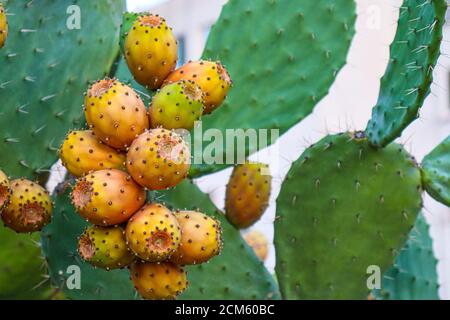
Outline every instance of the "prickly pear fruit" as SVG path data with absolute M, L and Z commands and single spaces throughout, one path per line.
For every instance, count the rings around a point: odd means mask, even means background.
M 246 162 L 235 167 L 226 188 L 226 199 L 225 206 L 226 216 L 229 221 L 238 228 L 244 228 L 248 227 L 257 221 L 262 216 L 268 205 L 271 188 L 271 178 L 267 164 Z
M 181 80 L 191 80 L 197 83 L 201 88 L 205 95 L 204 100 L 205 108 L 203 113 L 206 114 L 210 113 L 222 104 L 232 84 L 232 81 L 225 67 L 218 61 L 214 62 L 210 61 L 196 61 L 194 62 L 190 62 L 176 70 L 168 76 L 164 83 L 164 85 Z
M 96 138 L 94 134 L 91 130 L 82 130 L 80 131 L 71 131 L 66 137 L 59 151 L 60 158 L 63 164 L 72 175 L 79 177 L 84 175 L 92 171 L 114 168 L 119 169 L 124 169 L 125 165 L 126 156 L 105 144 Z
M 125 56 L 128 66 L 136 81 L 147 88 L 154 90 L 160 87 L 164 80 L 175 68 L 177 63 L 178 55 L 177 41 L 172 31 L 167 25 L 165 19 L 157 15 L 150 14 L 146 14 L 138 17 L 129 31 L 126 37 L 124 45 L 125 49 Z
M 10 185 L 9 180 L 6 174 L 1 170 L 0 171 L 0 212 L 2 209 L 7 203 L 9 199 L 11 191 L 10 190 Z
M 190 166 L 190 151 L 188 146 L 181 136 L 171 131 L 161 128 L 152 129 L 142 134 L 134 140 L 127 154 L 127 170 L 136 182 L 145 187 L 151 190 L 159 190 L 173 187 L 183 180 L 187 176 Z
M 183 268 L 168 262 L 153 263 L 149 262 L 140 262 L 136 261 L 131 264 L 130 270 L 131 278 L 137 291 L 144 299 L 153 300 L 170 300 L 174 299 L 188 287 L 187 275 Z
M 71 196 L 75 208 L 80 215 L 91 223 L 102 226 L 109 226 L 119 224 L 128 220 L 144 203 L 146 199 L 146 195 L 145 190 L 135 183 L 127 173 L 117 169 L 105 169 L 90 173 L 83 177 L 78 179 L 72 191 Z
M 94 266 L 109 270 L 112 269 L 122 268 L 129 265 L 133 261 L 133 256 L 127 246 L 123 228 L 119 227 L 120 226 L 111 227 L 89 226 L 79 239 L 78 246 L 78 252 L 83 259 Z
M 200 87 L 192 81 L 186 81 L 182 80 L 166 86 L 153 96 L 151 105 L 149 110 L 150 124 L 152 128 L 162 127 L 168 129 L 184 129 L 191 130 L 194 126 L 194 122 L 200 119 L 202 115 L 204 106 L 203 103 L 203 93 Z
M 149 122 L 145 106 L 139 95 L 130 87 L 114 79 L 105 78 L 96 82 L 90 86 L 86 94 L 84 109 L 87 123 L 97 137 L 109 146 L 119 149 L 126 149 L 137 136 L 149 128 Z
M 257 230 L 252 230 L 244 235 L 244 239 L 251 248 L 253 249 L 255 253 L 261 261 L 265 261 L 267 257 L 268 251 L 268 242 L 264 234 L 261 232 Z
M 181 236 L 180 228 L 176 218 L 170 210 L 161 204 L 156 203 L 152 203 L 144 206 L 134 215 L 130 219 L 126 228 L 126 238 L 130 249 L 140 258 L 147 261 L 155 262 L 167 260 L 179 247 Z
M 4 45 L 6 41 L 8 33 L 8 25 L 6 13 L 2 3 L 0 3 L 0 47 L 1 49 Z
M 22 233 L 38 231 L 50 222 L 53 208 L 53 205 L 50 197 L 47 191 L 37 183 L 21 178 L 23 179 L 17 179 L 10 182 L 11 194 L 9 201 L 1 213 L 2 219 L 6 226 L 18 232 Z
M 221 229 L 219 221 L 216 220 L 202 213 L 195 211 L 177 211 L 175 215 L 181 230 L 181 240 L 180 245 L 175 253 L 171 256 L 170 261 L 176 264 L 181 265 L 199 264 L 207 261 L 220 253 L 222 241 L 221 240 Z

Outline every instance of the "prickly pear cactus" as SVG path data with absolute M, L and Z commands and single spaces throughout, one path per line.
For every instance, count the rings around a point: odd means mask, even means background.
M 124 2 L 120 0 L 91 1 L 82 0 L 75 3 L 71 0 L 56 1 L 44 0 L 38 2 L 11 0 L 4 3 L 9 15 L 9 33 L 8 45 L 2 49 L 0 63 L 0 101 L 2 101 L 2 111 L 0 115 L 0 153 L 9 156 L 0 160 L 0 166 L 11 176 L 26 176 L 31 177 L 47 171 L 57 157 L 57 149 L 68 129 L 81 125 L 83 93 L 87 86 L 87 82 L 101 77 L 108 72 L 118 52 L 118 34 Z
M 424 218 L 423 214 L 419 214 L 415 226 L 411 231 L 408 240 L 397 257 L 393 266 L 384 274 L 382 284 L 381 290 L 374 290 L 373 294 L 378 299 L 401 300 L 434 300 L 439 299 L 438 288 L 439 288 L 437 272 L 437 260 L 434 255 L 432 245 L 432 240 L 429 233 L 429 226 Z
M 429 92 L 432 81 L 432 73 L 440 53 L 440 46 L 442 38 L 442 28 L 445 22 L 445 14 L 447 7 L 446 0 L 405 0 L 400 8 L 397 32 L 390 49 L 390 60 L 385 74 L 382 78 L 378 102 L 373 110 L 372 117 L 367 126 L 366 132 L 372 144 L 379 147 L 385 146 L 401 135 L 402 131 L 419 116 L 418 112 Z
M 169 191 L 151 193 L 151 200 L 181 209 L 188 209 L 199 208 L 199 210 L 220 220 L 223 232 L 223 250 L 220 256 L 215 257 L 207 264 L 187 267 L 189 286 L 185 293 L 181 295 L 179 299 L 275 299 L 279 298 L 278 290 L 271 276 L 249 247 L 240 236 L 239 232 L 232 227 L 210 201 L 208 196 L 204 194 L 194 185 L 188 181 L 184 181 L 174 189 Z M 69 299 L 134 299 L 138 297 L 129 278 L 129 270 L 112 270 L 108 272 L 101 269 L 95 269 L 80 258 L 77 252 L 78 237 L 82 234 L 86 224 L 74 210 L 68 198 L 68 191 L 55 197 L 56 203 L 53 221 L 42 233 L 43 251 L 50 268 L 50 275 L 54 284 L 61 288 Z M 75 289 L 71 290 L 67 287 L 67 283 L 71 284 L 71 266 L 79 267 L 81 271 L 81 290 Z M 236 257 L 239 257 L 239 264 L 236 264 Z
M 434 199 L 450 207 L 450 136 L 443 141 L 423 159 L 422 164 L 423 183 L 426 190 Z
M 414 160 L 400 145 L 392 144 L 381 150 L 372 148 L 367 138 L 361 133 L 345 133 L 326 137 L 306 150 L 292 166 L 284 183 L 277 201 L 277 217 L 275 223 L 275 242 L 277 258 L 276 270 L 283 297 L 287 299 L 365 299 L 369 293 L 367 286 L 367 267 L 377 265 L 383 272 L 389 268 L 398 252 L 403 245 L 422 205 L 420 172 Z

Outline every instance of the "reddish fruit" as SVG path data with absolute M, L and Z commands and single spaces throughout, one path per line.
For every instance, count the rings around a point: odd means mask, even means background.
M 268 171 L 268 166 L 260 163 L 248 163 L 235 166 L 226 189 L 226 198 L 225 207 L 227 219 L 234 225 L 239 228 L 244 228 L 248 227 L 257 221 L 267 208 L 269 200 L 271 187 L 271 177 Z
M 132 144 L 127 154 L 127 170 L 136 182 L 145 187 L 151 190 L 156 190 L 165 189 L 176 186 L 180 182 L 187 176 L 190 166 L 190 151 L 186 142 L 177 133 L 161 128 L 156 129 L 152 129 L 140 135 Z
M 259 231 L 255 230 L 249 232 L 244 235 L 244 239 L 247 243 L 254 251 L 255 253 L 261 261 L 265 261 L 267 257 L 268 251 L 268 242 L 264 234 Z
M 114 168 L 119 169 L 123 169 L 125 165 L 126 156 L 105 144 L 96 138 L 92 131 L 88 130 L 84 130 L 80 131 L 70 131 L 59 150 L 59 154 L 63 164 L 72 175 L 79 177 L 84 175 L 92 171 Z
M 47 191 L 37 183 L 24 179 L 17 179 L 10 182 L 11 190 L 11 195 L 8 203 L 1 213 L 2 219 L 6 226 L 20 233 L 39 231 L 40 230 L 51 221 L 53 206 L 51 199 Z
M 8 34 L 8 25 L 6 13 L 2 3 L 0 3 L 0 47 L 1 49 L 4 45 L 6 41 Z
M 8 178 L 5 173 L 1 170 L 0 171 L 0 212 L 2 209 L 7 203 L 9 199 L 11 192 L 10 188 L 10 184 Z
M 136 81 L 150 89 L 154 90 L 160 87 L 164 80 L 176 67 L 178 56 L 177 40 L 163 18 L 152 14 L 146 14 L 138 17 L 129 31 L 126 37 L 124 45 L 125 49 L 125 56 L 128 66 Z
M 232 84 L 232 82 L 227 70 L 220 62 L 204 61 L 198 61 L 194 62 L 190 62 L 175 71 L 168 76 L 164 83 L 164 85 L 182 80 L 192 80 L 200 86 L 205 95 L 204 102 L 205 108 L 203 113 L 206 114 L 210 113 L 220 106 L 223 102 Z
M 87 123 L 98 139 L 112 147 L 119 149 L 126 149 L 137 136 L 149 128 L 149 122 L 145 105 L 137 93 L 130 87 L 114 79 L 105 78 L 96 82 L 90 86 L 86 94 L 85 101 L 85 114 Z
M 180 245 L 176 252 L 171 256 L 170 260 L 175 263 L 181 265 L 199 264 L 207 261 L 220 253 L 221 247 L 221 230 L 219 221 L 216 220 L 202 213 L 195 211 L 180 211 L 175 213 L 178 222 L 181 229 L 181 240 Z
M 126 221 L 145 203 L 146 197 L 145 190 L 135 183 L 128 174 L 120 170 L 114 169 L 107 169 L 96 171 L 78 179 L 72 191 L 71 198 L 76 210 L 84 218 L 95 225 L 106 226 L 116 225 Z
M 181 232 L 176 218 L 170 210 L 161 204 L 152 203 L 144 206 L 134 215 L 130 219 L 126 228 L 126 238 L 130 249 L 139 257 L 144 260 L 154 262 L 162 261 L 166 260 L 177 250 L 180 243 Z
M 133 262 L 130 269 L 131 278 L 136 289 L 144 299 L 155 300 L 161 300 L 174 299 L 186 289 L 188 285 L 187 276 L 186 272 L 180 267 L 169 262 L 154 263 L 148 262 Z
M 193 128 L 195 121 L 200 120 L 204 109 L 203 102 L 203 93 L 198 85 L 191 81 L 187 81 L 181 80 L 181 81 L 167 85 L 159 91 L 153 96 L 151 105 L 149 111 L 150 123 L 152 128 L 162 127 L 166 129 L 184 129 L 189 130 Z
M 78 243 L 78 252 L 83 259 L 94 266 L 109 270 L 112 269 L 122 268 L 129 265 L 133 261 L 133 256 L 127 246 L 123 229 L 117 226 L 111 227 L 89 226 L 81 236 Z

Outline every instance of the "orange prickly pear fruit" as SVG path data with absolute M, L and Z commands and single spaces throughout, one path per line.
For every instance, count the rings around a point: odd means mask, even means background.
M 190 151 L 188 146 L 181 136 L 171 131 L 161 128 L 152 129 L 142 134 L 134 140 L 128 151 L 126 164 L 128 171 L 135 181 L 141 185 L 151 190 L 156 190 L 165 189 L 176 186 L 180 182 L 187 176 L 190 166 Z
M 4 45 L 6 41 L 8 34 L 8 25 L 6 13 L 2 3 L 0 3 L 0 47 L 1 49 Z
M 235 167 L 226 188 L 226 197 L 225 206 L 226 216 L 229 221 L 238 228 L 245 228 L 255 223 L 262 215 L 268 206 L 271 188 L 271 177 L 268 171 L 268 166 L 261 163 L 256 163 L 246 162 Z
M 39 231 L 51 221 L 53 206 L 51 199 L 47 191 L 37 183 L 22 178 L 10 181 L 11 193 L 8 203 L 1 213 L 1 218 L 6 226 L 20 233 Z
M 125 57 L 130 71 L 137 82 L 146 87 L 152 90 L 158 89 L 161 85 L 166 77 L 175 69 L 177 63 L 178 55 L 177 41 L 172 31 L 167 25 L 165 19 L 157 15 L 149 14 L 145 14 L 138 17 L 134 23 L 126 36 L 124 45 L 125 53 Z
M 204 263 L 220 253 L 222 243 L 220 222 L 198 211 L 177 211 L 175 215 L 181 230 L 181 240 L 180 245 L 175 253 L 171 256 L 170 261 L 179 265 L 187 265 Z
M 6 174 L 1 170 L 0 171 L 0 212 L 2 209 L 7 203 L 10 197 L 11 192 L 10 187 L 10 183 L 8 178 Z
M 167 260 L 179 247 L 181 236 L 181 232 L 176 218 L 170 210 L 161 204 L 153 203 L 144 206 L 134 215 L 130 219 L 126 228 L 126 237 L 129 248 L 140 258 L 147 261 L 155 262 Z
M 199 86 L 192 81 L 186 81 L 182 80 L 168 85 L 167 85 L 156 93 L 153 97 L 151 105 L 149 110 L 150 124 L 152 128 L 162 127 L 166 129 L 184 129 L 189 130 L 193 128 L 195 121 L 200 120 L 204 109 L 203 100 L 204 95 Z
M 128 174 L 118 169 L 105 169 L 90 173 L 83 177 L 78 179 L 71 193 L 71 198 L 77 212 L 84 218 L 95 225 L 104 226 L 116 225 L 127 221 L 144 203 L 146 199 L 146 194 L 144 189 L 134 182 Z
M 169 262 L 151 263 L 153 262 L 141 262 L 137 261 L 131 264 L 130 270 L 131 278 L 135 288 L 144 299 L 153 300 L 170 300 L 174 299 L 188 287 L 187 275 L 183 268 Z
M 96 82 L 89 87 L 85 97 L 85 104 L 84 108 L 87 123 L 94 133 L 96 137 L 111 147 L 119 149 L 126 149 L 138 135 L 142 133 L 149 128 L 149 122 L 145 105 L 139 95 L 130 87 L 114 79 L 105 78 Z
M 192 80 L 200 86 L 204 94 L 205 94 L 204 101 L 205 108 L 203 114 L 209 114 L 221 105 L 225 99 L 228 92 L 232 85 L 232 81 L 226 68 L 218 61 L 215 62 L 211 61 L 196 61 L 194 62 L 190 62 L 176 70 L 168 76 L 164 83 L 164 85 L 182 80 Z
M 89 226 L 79 239 L 78 246 L 78 252 L 83 259 L 94 266 L 109 270 L 112 269 L 122 268 L 129 265 L 134 257 L 127 246 L 123 229 L 118 226 L 109 227 Z
M 253 249 L 255 253 L 261 261 L 265 261 L 267 257 L 268 251 L 268 243 L 267 239 L 264 234 L 257 230 L 252 230 L 244 235 L 244 239 L 251 248 Z
M 80 177 L 92 171 L 114 168 L 119 169 L 125 168 L 126 156 L 97 139 L 91 130 L 82 130 L 78 131 L 70 131 L 59 150 L 60 159 L 69 172 L 76 177 Z

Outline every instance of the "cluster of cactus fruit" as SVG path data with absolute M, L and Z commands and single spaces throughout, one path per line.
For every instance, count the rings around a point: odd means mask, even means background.
M 133 298 L 128 287 L 132 283 L 139 294 L 146 299 L 198 298 L 271 299 L 327 299 L 365 299 L 371 291 L 367 286 L 367 267 L 375 265 L 385 274 L 382 290 L 371 293 L 377 298 L 407 297 L 437 298 L 436 260 L 433 255 L 426 223 L 421 215 L 423 190 L 445 205 L 450 205 L 449 137 L 419 164 L 401 145 L 393 142 L 416 117 L 430 89 L 433 69 L 438 59 L 446 8 L 445 0 L 403 0 L 396 35 L 391 47 L 391 59 L 381 83 L 379 100 L 364 132 L 348 132 L 327 136 L 309 148 L 295 161 L 280 189 L 275 222 L 276 272 L 280 290 L 236 230 L 251 227 L 263 214 L 269 202 L 272 179 L 265 164 L 247 162 L 236 166 L 226 187 L 225 216 L 188 180 L 226 167 L 222 164 L 191 164 L 191 150 L 178 129 L 192 130 L 201 119 L 204 129 L 277 128 L 281 134 L 308 115 L 327 92 L 346 58 L 354 32 L 355 6 L 353 1 L 270 0 L 266 1 L 229 0 L 211 31 L 202 59 L 177 68 L 177 40 L 164 19 L 156 15 L 125 13 L 122 21 L 123 0 L 109 0 L 95 5 L 87 0 L 76 2 L 82 7 L 84 27 L 76 32 L 64 32 L 67 2 L 45 0 L 38 6 L 31 2 L 25 6 L 16 1 L 6 2 L 7 11 L 12 13 L 8 34 L 6 11 L 0 4 L 0 47 L 5 58 L 0 61 L 0 97 L 5 105 L 0 116 L 0 152 L 8 156 L 8 161 L 1 160 L 0 167 L 11 175 L 46 180 L 43 174 L 55 160 L 54 143 L 67 134 L 58 152 L 63 164 L 76 180 L 69 195 L 73 205 L 66 206 L 67 192 L 56 192 L 52 197 L 37 183 L 24 179 L 11 180 L 0 170 L 0 205 L 3 224 L 18 232 L 41 231 L 41 244 L 53 284 L 61 286 L 65 268 L 81 258 L 96 268 L 84 269 L 81 292 L 65 291 L 69 298 Z M 246 232 L 245 238 L 262 261 L 267 255 L 267 241 L 258 233 Z M 57 55 L 86 63 L 75 76 L 54 60 Z M 2 248 L 24 249 L 1 229 Z M 97 79 L 84 94 L 84 106 L 65 109 L 63 105 L 81 104 L 86 81 Z M 79 46 L 75 49 L 55 46 L 65 37 Z M 95 26 L 107 26 L 100 37 L 89 32 Z M 82 125 L 83 109 L 88 128 L 66 132 L 71 128 Z M 123 59 L 113 65 L 120 43 Z M 236 151 L 227 147 L 215 151 L 220 155 Z M 28 71 L 24 79 L 17 69 Z M 17 121 L 25 128 L 17 132 Z M 7 287 L 0 276 L 0 288 Z M 27 288 L 19 282 L 17 291 Z M 99 268 L 113 271 L 96 273 Z M 414 240 L 419 232 L 420 244 Z M 100 55 L 105 66 L 99 66 Z

